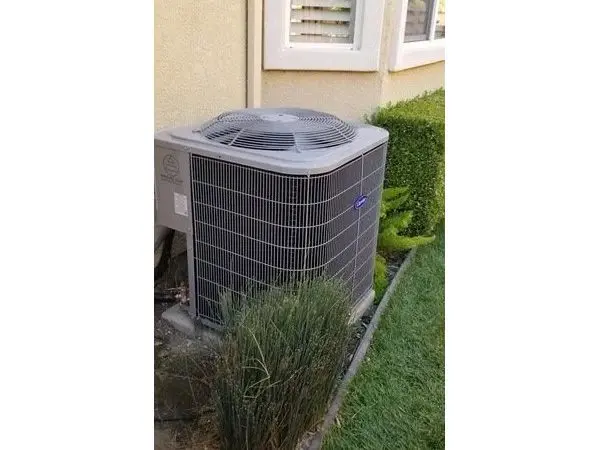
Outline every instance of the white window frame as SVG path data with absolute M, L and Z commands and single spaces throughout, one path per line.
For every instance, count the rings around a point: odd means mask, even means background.
M 356 0 L 356 16 L 354 40 L 354 44 L 322 43 L 290 43 L 289 39 L 291 2 L 287 0 L 265 0 L 264 19 L 264 55 L 263 66 L 265 70 L 312 70 L 335 71 L 375 71 L 379 69 L 380 46 L 381 42 L 385 0 Z
M 404 43 L 408 4 L 408 0 L 400 0 L 397 11 L 395 28 L 395 33 L 389 59 L 389 71 L 399 71 L 410 68 L 433 63 L 445 60 L 445 38 L 435 39 L 435 24 L 438 10 L 439 0 L 435 0 L 434 4 L 429 33 L 428 40 L 411 42 Z

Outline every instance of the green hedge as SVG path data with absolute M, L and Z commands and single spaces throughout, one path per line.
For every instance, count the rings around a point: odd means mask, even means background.
M 410 100 L 377 109 L 368 122 L 386 129 L 390 133 L 385 177 L 385 187 L 409 186 L 411 195 L 406 207 L 414 212 L 413 219 L 408 231 L 412 236 L 430 233 L 438 222 L 444 217 L 444 172 L 445 130 L 445 93 L 443 88 Z

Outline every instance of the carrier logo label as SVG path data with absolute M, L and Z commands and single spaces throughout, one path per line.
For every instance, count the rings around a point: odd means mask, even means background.
M 354 209 L 357 210 L 361 208 L 367 201 L 368 197 L 365 195 L 361 195 L 355 200 L 354 205 Z

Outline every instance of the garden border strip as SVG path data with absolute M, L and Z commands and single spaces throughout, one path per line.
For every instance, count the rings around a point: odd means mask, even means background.
M 366 354 L 382 314 L 386 308 L 390 298 L 395 291 L 406 269 L 412 262 L 418 248 L 413 248 L 409 253 L 394 276 L 375 312 L 363 336 L 345 375 L 341 382 L 333 399 L 324 417 L 322 424 L 316 432 L 309 437 L 305 443 L 299 445 L 299 448 L 310 450 L 320 450 L 324 436 L 334 422 L 340 409 L 350 381 L 356 374 L 360 365 Z

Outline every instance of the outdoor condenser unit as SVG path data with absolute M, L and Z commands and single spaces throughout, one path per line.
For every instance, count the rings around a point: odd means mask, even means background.
M 307 109 L 274 108 L 238 110 L 222 114 L 202 126 L 176 128 L 155 134 L 155 175 L 158 224 L 187 233 L 190 315 L 209 326 L 218 328 L 222 321 L 220 304 L 224 295 L 245 296 L 249 287 L 258 289 L 305 277 L 334 276 L 342 279 L 350 289 L 355 310 L 367 306 L 374 295 L 372 287 L 380 201 L 384 173 L 388 134 L 385 130 L 369 125 L 347 123 L 332 115 Z

